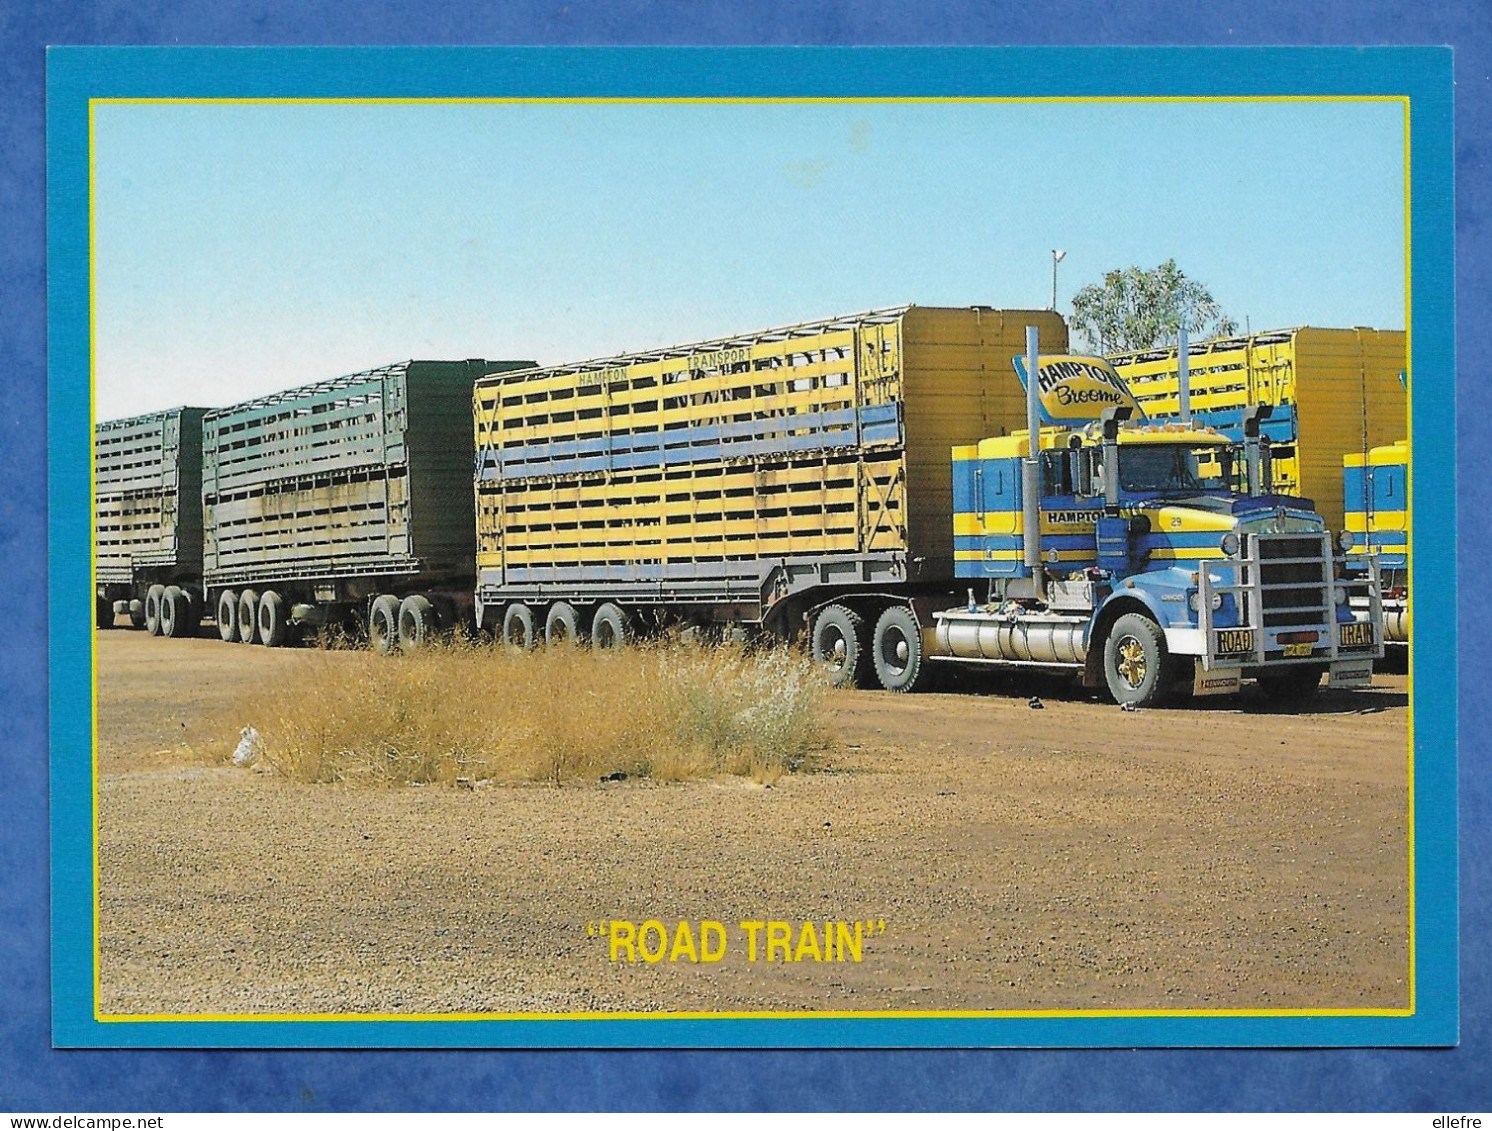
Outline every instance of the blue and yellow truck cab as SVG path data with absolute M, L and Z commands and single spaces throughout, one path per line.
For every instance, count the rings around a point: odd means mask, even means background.
M 953 449 L 955 573 L 969 587 L 967 606 L 933 613 L 933 657 L 986 664 L 1078 668 L 1089 685 L 1106 687 L 1121 704 L 1148 707 L 1183 685 L 1196 694 L 1228 694 L 1252 678 L 1271 699 L 1301 701 L 1316 692 L 1324 673 L 1333 687 L 1365 687 L 1383 649 L 1375 557 L 1364 553 L 1362 572 L 1348 576 L 1343 553 L 1308 500 L 1272 492 L 1269 447 L 1259 436 L 1268 409 L 1250 414 L 1242 443 L 1204 426 L 1149 422 L 1109 362 L 1097 357 L 1039 356 L 1034 339 L 1015 366 L 1028 395 L 1028 429 Z M 1028 437 L 1038 436 L 1034 460 Z
M 1410 628 L 1409 594 L 1410 514 L 1408 495 L 1409 442 L 1405 439 L 1367 451 L 1347 454 L 1343 461 L 1343 493 L 1346 530 L 1353 536 L 1353 544 L 1348 553 L 1348 568 L 1358 574 L 1368 569 L 1369 559 L 1376 559 L 1386 643 L 1391 646 L 1407 647 Z

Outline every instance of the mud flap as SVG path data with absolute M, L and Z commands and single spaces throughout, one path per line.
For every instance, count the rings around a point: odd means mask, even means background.
M 1237 693 L 1241 689 L 1242 673 L 1241 668 L 1215 668 L 1204 671 L 1201 657 L 1194 659 L 1194 675 L 1192 689 L 1192 694 L 1197 697 L 1213 695 L 1221 695 Z
M 1328 687 L 1335 689 L 1358 689 L 1371 687 L 1373 662 L 1371 656 L 1336 662 L 1329 666 Z

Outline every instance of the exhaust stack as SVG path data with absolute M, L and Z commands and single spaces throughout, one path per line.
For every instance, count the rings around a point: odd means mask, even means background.
M 1044 594 L 1045 580 L 1041 557 L 1039 450 L 1040 420 L 1040 405 L 1038 384 L 1039 340 L 1037 326 L 1026 326 L 1026 373 L 1028 455 L 1022 466 L 1023 563 L 1030 570 L 1034 595 L 1039 601 Z

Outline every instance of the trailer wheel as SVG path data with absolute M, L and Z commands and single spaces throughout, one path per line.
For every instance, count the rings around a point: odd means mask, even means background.
M 165 590 L 164 585 L 156 584 L 149 587 L 145 600 L 145 626 L 150 635 L 155 636 L 161 635 L 161 603 Z
M 398 641 L 398 627 L 400 607 L 398 598 L 385 594 L 378 597 L 374 600 L 370 609 L 368 621 L 368 635 L 370 646 L 375 653 L 386 655 L 393 651 Z
M 407 652 L 423 647 L 437 631 L 437 620 L 433 604 L 425 596 L 416 594 L 404 598 L 399 607 L 398 622 L 398 640 L 400 648 Z
M 600 649 L 621 647 L 631 642 L 633 633 L 631 619 L 621 607 L 609 602 L 598 607 L 592 621 L 591 641 L 594 647 Z
M 1109 691 L 1118 704 L 1139 707 L 1152 707 L 1163 703 L 1175 682 L 1175 665 L 1169 655 L 1162 630 L 1155 621 L 1139 613 L 1128 613 L 1119 617 L 1112 626 L 1104 644 L 1104 672 Z
M 810 643 L 812 659 L 823 667 L 836 687 L 862 687 L 868 684 L 872 669 L 871 655 L 865 622 L 859 614 L 846 606 L 835 604 L 822 609 L 814 619 Z
M 238 641 L 247 644 L 259 643 L 257 620 L 259 597 L 257 592 L 251 589 L 246 589 L 240 594 L 238 608 Z
M 1319 690 L 1324 669 L 1319 665 L 1293 665 L 1274 671 L 1261 672 L 1256 678 L 1260 690 L 1266 699 L 1274 704 L 1292 706 L 1302 705 L 1314 698 Z
M 181 588 L 174 586 L 166 587 L 159 603 L 161 635 L 168 638 L 180 638 L 188 635 L 190 622 L 189 600 Z
M 238 593 L 230 589 L 220 592 L 216 615 L 218 630 L 222 641 L 230 643 L 238 641 Z
M 114 610 L 112 602 L 101 596 L 96 596 L 95 612 L 96 616 L 96 627 L 100 630 L 114 628 Z
M 558 602 L 550 607 L 545 620 L 545 641 L 547 645 L 566 645 L 583 643 L 583 638 L 579 625 L 579 617 L 574 607 L 566 602 Z
M 891 692 L 908 693 L 925 689 L 930 682 L 930 673 L 922 645 L 921 627 L 911 609 L 904 605 L 892 605 L 881 614 L 874 628 L 872 653 L 875 672 L 883 688 Z
M 525 650 L 533 647 L 536 641 L 535 620 L 532 611 L 526 604 L 514 603 L 508 607 L 504 614 L 502 636 L 504 645 L 510 649 Z
M 285 644 L 288 634 L 288 626 L 284 601 L 277 592 L 271 590 L 266 592 L 259 598 L 257 614 L 258 633 L 261 643 L 269 647 L 279 647 Z
M 129 600 L 127 608 L 132 626 L 137 629 L 144 628 L 146 624 L 144 602 L 140 599 L 136 598 Z

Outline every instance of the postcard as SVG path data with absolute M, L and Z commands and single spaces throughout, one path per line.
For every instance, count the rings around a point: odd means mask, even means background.
M 57 1047 L 813 1047 L 1450 1045 L 1457 1042 L 1454 463 L 1450 53 L 1440 49 L 54 49 L 48 55 L 53 1033 Z

